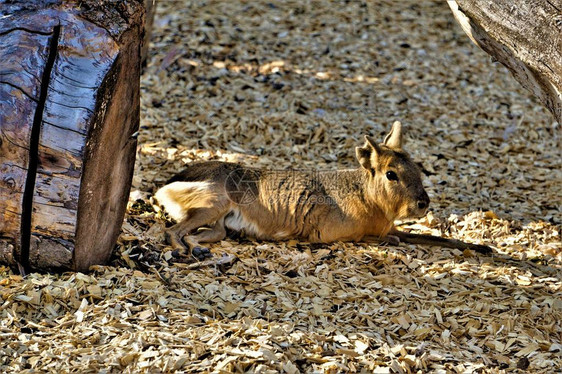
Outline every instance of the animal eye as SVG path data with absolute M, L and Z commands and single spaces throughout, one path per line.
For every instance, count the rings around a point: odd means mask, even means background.
M 386 171 L 386 176 L 388 180 L 393 181 L 398 181 L 398 177 L 396 173 L 392 171 L 388 171 L 387 173 Z

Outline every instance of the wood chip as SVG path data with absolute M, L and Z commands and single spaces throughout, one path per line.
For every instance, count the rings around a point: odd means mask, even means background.
M 454 20 L 446 2 L 425 1 L 214 1 L 158 1 L 148 65 L 141 81 L 142 106 L 137 163 L 125 224 L 109 266 L 94 266 L 89 274 L 30 274 L 23 278 L 0 266 L 0 341 L 0 372 L 214 372 L 299 373 L 326 372 L 423 373 L 527 371 L 535 373 L 562 372 L 562 271 L 562 182 L 560 125 L 502 68 L 471 43 Z M 395 119 L 404 123 L 407 148 L 425 170 L 425 184 L 432 201 L 430 214 L 421 220 L 402 223 L 403 228 L 492 246 L 493 256 L 417 245 L 382 246 L 376 243 L 339 243 L 315 245 L 293 241 L 273 243 L 233 237 L 209 246 L 214 256 L 207 261 L 180 263 L 164 240 L 163 229 L 170 224 L 149 199 L 158 187 L 190 161 L 217 159 L 270 168 L 330 169 L 356 166 L 354 150 L 366 133 L 380 139 Z

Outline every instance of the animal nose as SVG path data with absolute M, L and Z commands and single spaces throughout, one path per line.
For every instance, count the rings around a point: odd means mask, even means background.
M 417 205 L 420 210 L 424 209 L 428 207 L 428 202 L 424 201 L 418 201 Z

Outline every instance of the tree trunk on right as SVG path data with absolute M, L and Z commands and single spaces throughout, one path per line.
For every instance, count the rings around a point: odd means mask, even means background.
M 522 85 L 536 95 L 539 99 L 553 114 L 558 123 L 562 124 L 562 0 L 449 0 L 448 3 L 455 17 L 470 38 L 487 53 L 507 67 Z

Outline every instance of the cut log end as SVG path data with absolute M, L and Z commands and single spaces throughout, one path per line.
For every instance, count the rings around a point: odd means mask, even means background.
M 456 19 L 471 40 L 507 68 L 518 82 L 532 93 L 550 110 L 557 122 L 562 124 L 562 40 L 560 36 L 561 28 L 558 22 L 561 10 L 548 0 L 500 0 L 496 1 L 480 0 L 450 0 L 448 3 Z
M 141 1 L 130 1 L 100 4 L 86 13 L 82 8 L 70 8 L 62 2 L 36 2 L 32 8 L 13 6 L 13 11 L 0 19 L 0 57 L 2 61 L 0 89 L 0 208 L 2 214 L 0 225 L 0 261 L 11 265 L 20 264 L 29 269 L 61 269 L 88 270 L 90 265 L 104 263 L 110 256 L 123 219 L 132 176 L 137 141 L 130 138 L 139 125 L 139 89 L 144 12 Z

